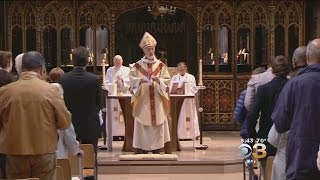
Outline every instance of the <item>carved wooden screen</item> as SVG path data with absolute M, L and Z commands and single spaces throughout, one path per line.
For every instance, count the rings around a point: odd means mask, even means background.
M 25 26 L 25 42 L 24 42 L 26 47 L 25 51 L 36 51 L 37 49 L 37 33 L 36 20 L 35 9 L 33 5 L 29 3 L 29 4 L 26 5 L 24 12 L 24 16 L 25 22 L 24 20 Z
M 286 12 L 285 8 L 281 5 L 279 5 L 276 10 L 274 19 L 275 23 L 275 31 L 274 29 L 275 36 L 274 40 L 275 40 L 274 44 L 274 48 L 275 56 L 280 55 L 285 55 L 285 12 Z
M 103 52 L 105 52 L 105 48 L 110 49 L 109 44 L 109 32 L 110 16 L 110 12 L 108 8 L 103 4 L 97 1 L 93 1 L 89 3 L 88 2 L 81 5 L 78 12 L 78 16 L 79 30 L 80 31 L 78 40 L 80 40 L 79 44 L 88 48 L 92 56 L 89 61 L 89 65 L 96 65 L 100 66 L 102 62 L 103 56 Z
M 109 32 L 108 25 L 109 19 L 108 10 L 106 7 L 98 6 L 97 6 L 95 11 L 96 27 L 96 46 L 95 50 L 96 58 L 96 64 L 101 66 L 103 58 L 103 53 L 105 52 L 105 48 L 109 48 Z
M 251 72 L 252 70 L 251 66 L 252 58 L 252 51 L 253 53 L 252 46 L 252 40 L 251 36 L 252 32 L 251 25 L 251 14 L 249 8 L 248 10 L 246 6 L 241 6 L 238 10 L 237 8 L 236 20 L 235 24 L 237 37 L 236 42 L 236 56 L 235 61 L 237 65 L 237 72 Z
M 59 11 L 59 33 L 60 39 L 59 37 L 60 43 L 60 50 L 59 48 L 60 59 L 61 65 L 67 65 L 72 64 L 70 57 L 71 49 L 73 49 L 75 45 L 74 40 L 74 35 L 73 26 L 74 28 L 73 12 L 71 7 L 65 7 Z
M 220 2 L 212 2 L 204 6 L 204 12 L 202 15 L 202 57 L 207 64 L 204 66 L 204 70 L 208 72 L 213 72 L 214 74 L 221 73 L 226 74 L 222 77 L 205 77 L 204 84 L 206 88 L 204 92 L 204 105 L 203 122 L 205 125 L 204 129 L 210 129 L 214 126 L 225 127 L 232 126 L 232 112 L 234 104 L 234 97 L 233 93 L 234 85 L 234 78 L 232 74 L 234 62 L 233 61 L 234 48 L 233 38 L 234 16 L 232 8 L 228 3 Z
M 219 65 L 219 72 L 231 72 L 233 68 L 232 67 L 233 63 L 232 62 L 233 57 L 232 38 L 232 31 L 233 17 L 230 9 L 223 7 L 219 12 L 219 28 L 218 51 L 218 55 L 217 62 Z
M 254 41 L 253 40 L 254 46 L 253 56 L 254 55 L 253 61 L 255 62 L 253 65 L 253 69 L 257 67 L 264 66 L 266 66 L 268 61 L 267 59 L 268 55 L 268 33 L 267 26 L 268 28 L 267 21 L 267 13 L 266 9 L 262 6 L 257 6 L 254 10 L 252 14 L 253 19 Z
M 202 35 L 202 55 L 204 63 L 205 64 L 209 65 L 213 64 L 215 54 L 216 54 L 214 46 L 215 43 L 216 45 L 215 32 L 215 26 L 214 28 L 215 20 L 215 16 L 213 8 L 213 6 L 210 6 L 204 10 L 203 18 Z M 213 71 L 216 69 L 215 68 L 211 70 Z
M 46 60 L 46 66 L 49 70 L 50 69 L 57 66 L 57 24 L 58 26 L 57 19 L 57 13 L 56 4 L 57 3 L 54 2 L 47 4 L 44 8 L 42 12 L 43 29 L 42 33 L 43 39 L 42 37 L 43 47 L 43 54 Z
M 288 39 L 288 56 L 289 60 L 291 60 L 293 52 L 299 45 L 299 12 L 298 8 L 294 5 L 293 5 L 289 8 L 288 15 L 288 35 L 287 33 Z
M 10 9 L 11 23 L 8 25 L 10 25 L 11 39 L 11 46 L 13 57 L 14 57 L 23 52 L 23 12 L 22 8 L 18 3 L 14 3 Z

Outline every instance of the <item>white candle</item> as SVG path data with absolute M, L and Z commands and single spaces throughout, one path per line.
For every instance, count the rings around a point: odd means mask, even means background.
M 199 86 L 202 86 L 203 85 L 202 76 L 202 59 L 200 59 L 199 62 Z
M 186 83 L 184 84 L 185 88 L 185 95 L 191 95 L 192 94 L 191 91 L 191 84 L 190 83 Z
M 70 56 L 70 62 L 72 65 L 72 57 L 73 49 L 71 49 L 71 52 L 69 56 Z
M 213 60 L 213 53 L 210 53 L 211 60 Z
M 103 83 L 102 81 L 103 86 L 105 86 L 106 78 L 105 80 L 106 76 L 105 68 L 106 68 L 105 60 L 103 60 L 102 65 L 102 69 Z
M 109 91 L 111 96 L 112 95 L 113 96 L 117 96 L 117 84 L 113 83 L 110 88 Z

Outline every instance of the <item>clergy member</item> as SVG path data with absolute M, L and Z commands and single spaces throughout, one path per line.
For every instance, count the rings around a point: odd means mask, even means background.
M 158 41 L 146 31 L 139 45 L 142 49 L 144 53 L 144 57 L 135 63 L 129 74 L 131 86 L 133 94 L 132 98 L 134 123 L 133 146 L 136 150 L 136 153 L 146 153 L 151 151 L 152 153 L 159 154 L 161 148 L 163 148 L 165 143 L 170 141 L 170 136 L 167 116 L 169 113 L 169 103 L 168 86 L 170 78 L 166 65 L 155 57 L 155 47 Z
M 200 134 L 199 128 L 198 117 L 196 109 L 196 103 L 194 98 L 191 99 L 189 98 L 185 99 L 184 99 L 179 116 L 178 123 L 178 135 L 179 139 L 193 139 L 199 136 Z M 187 72 L 187 66 L 184 62 L 180 62 L 179 64 L 178 62 L 177 68 L 178 74 L 172 77 L 171 81 L 170 82 L 170 92 L 173 93 L 177 93 L 172 91 L 173 90 L 173 86 L 175 86 L 176 91 L 183 91 L 184 93 L 183 94 L 195 95 L 197 92 L 196 82 L 195 77 Z M 186 84 L 187 83 L 188 83 L 190 88 L 185 88 Z
M 116 88 L 117 94 L 128 94 L 129 92 L 129 74 L 130 70 L 129 68 L 122 65 L 123 64 L 123 60 L 121 56 L 120 55 L 116 55 L 113 60 L 114 66 L 109 68 L 108 69 L 106 75 L 106 86 L 109 93 L 110 95 L 112 90 L 112 85 L 114 85 L 118 88 Z M 124 137 L 125 132 L 124 123 L 122 112 L 120 105 L 118 100 L 114 99 L 110 99 L 111 103 L 112 124 L 113 134 L 112 132 L 113 137 L 118 137 L 114 139 L 120 139 L 118 138 Z

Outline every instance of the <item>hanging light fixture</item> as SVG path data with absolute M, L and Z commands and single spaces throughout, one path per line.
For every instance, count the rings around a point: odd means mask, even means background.
M 173 16 L 176 12 L 176 7 L 170 6 L 166 6 L 160 5 L 159 1 L 155 0 L 157 1 L 153 1 L 152 6 L 148 6 L 148 7 L 147 11 L 152 15 L 154 19 L 157 19 L 158 17 L 162 18 L 167 15 Z

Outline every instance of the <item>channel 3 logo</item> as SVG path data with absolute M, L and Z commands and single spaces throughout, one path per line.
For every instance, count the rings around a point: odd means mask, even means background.
M 243 159 L 246 159 L 252 155 L 255 159 L 260 159 L 265 158 L 267 154 L 266 149 L 266 148 L 265 144 L 260 143 L 255 143 L 252 149 L 251 146 L 247 144 L 241 144 L 238 148 L 240 155 Z

